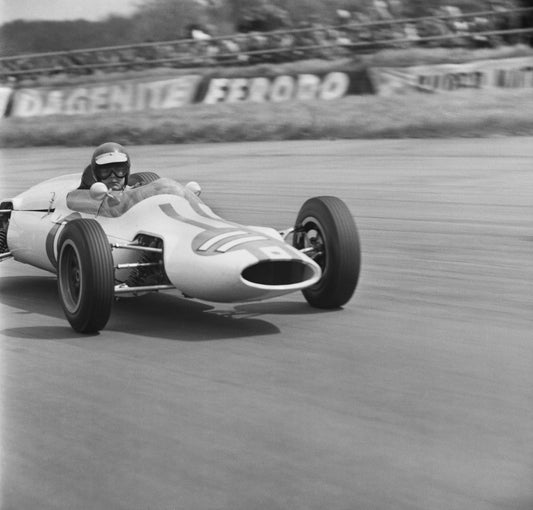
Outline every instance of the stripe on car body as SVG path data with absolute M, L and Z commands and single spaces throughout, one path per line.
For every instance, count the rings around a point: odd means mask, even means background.
M 267 238 L 263 236 L 259 235 L 249 235 L 251 236 L 244 237 L 230 241 L 218 247 L 216 251 L 224 253 L 242 244 L 254 241 L 267 240 Z
M 217 243 L 226 239 L 239 235 L 248 234 L 248 232 L 241 230 L 226 232 L 216 235 L 205 242 L 198 248 L 198 251 L 206 251 Z

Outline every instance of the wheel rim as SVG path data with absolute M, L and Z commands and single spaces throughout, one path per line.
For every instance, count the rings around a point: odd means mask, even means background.
M 326 239 L 324 233 L 323 235 L 324 230 L 318 221 L 315 218 L 309 217 L 303 220 L 302 223 L 303 234 L 301 240 L 299 241 L 300 249 L 303 248 L 307 249 L 306 254 L 319 265 L 323 273 L 327 270 L 327 262 Z
M 70 313 L 74 313 L 79 307 L 82 294 L 83 286 L 82 270 L 80 262 L 80 256 L 75 246 L 71 242 L 67 241 L 63 247 L 60 258 L 59 267 L 59 278 L 61 293 L 65 307 Z

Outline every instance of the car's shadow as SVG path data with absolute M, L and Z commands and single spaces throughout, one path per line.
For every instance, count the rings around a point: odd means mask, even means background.
M 275 301 L 268 301 L 219 307 L 197 301 L 185 299 L 171 293 L 153 293 L 134 298 L 122 298 L 114 303 L 111 317 L 104 332 L 121 332 L 152 337 L 172 339 L 183 341 L 203 341 L 251 336 L 280 334 L 280 328 L 260 317 L 268 314 L 275 315 L 299 315 L 319 312 L 308 306 L 305 302 Z M 0 278 L 0 303 L 15 309 L 14 314 L 39 314 L 63 320 L 65 325 L 51 326 L 46 325 L 14 327 L 2 330 L 3 334 L 13 337 L 41 339 L 67 339 L 87 335 L 79 335 L 71 329 L 65 318 L 59 302 L 55 276 L 13 276 Z
M 248 303 L 235 305 L 234 310 L 238 312 L 250 315 L 263 315 L 267 314 L 276 315 L 311 315 L 333 313 L 338 311 L 338 309 L 320 309 L 311 307 L 302 296 L 302 300 L 298 302 L 294 301 L 267 301 Z

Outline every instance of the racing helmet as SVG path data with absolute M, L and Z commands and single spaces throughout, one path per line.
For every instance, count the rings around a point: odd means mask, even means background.
M 106 142 L 97 147 L 93 153 L 91 161 L 91 170 L 96 181 L 101 181 L 109 177 L 113 173 L 118 177 L 124 177 L 126 186 L 130 171 L 130 157 L 122 145 L 114 142 Z

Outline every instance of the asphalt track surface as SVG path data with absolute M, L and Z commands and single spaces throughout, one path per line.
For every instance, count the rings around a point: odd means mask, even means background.
M 186 181 L 194 178 L 203 185 L 203 199 L 224 217 L 245 223 L 290 227 L 302 202 L 311 195 L 334 194 L 345 200 L 356 219 L 362 241 L 363 267 L 358 292 L 343 310 L 322 312 L 309 308 L 300 293 L 263 303 L 224 305 L 189 301 L 167 293 L 117 301 L 107 328 L 97 336 L 81 336 L 71 331 L 60 309 L 54 276 L 10 260 L 0 265 L 0 291 L 2 378 L 2 510 L 94 509 L 155 510 L 323 510 L 473 510 L 533 510 L 533 138 L 497 139 L 485 140 L 335 141 L 144 147 L 132 148 L 135 170 L 151 170 Z M 81 170 L 92 149 L 38 148 L 2 151 L 2 196 L 10 196 L 43 179 Z

